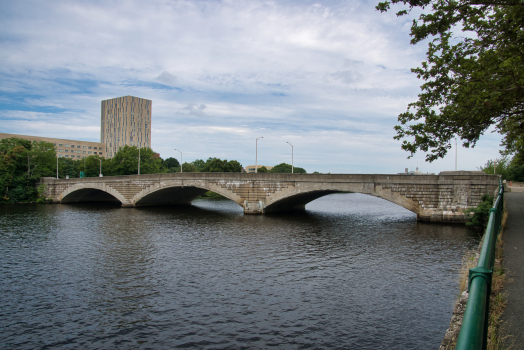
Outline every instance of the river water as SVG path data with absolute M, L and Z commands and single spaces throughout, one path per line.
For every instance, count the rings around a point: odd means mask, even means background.
M 309 203 L 303 213 L 245 216 L 240 206 L 228 200 L 204 199 L 195 200 L 192 207 L 155 207 L 131 209 L 91 204 L 57 205 L 0 205 L 0 349 L 408 349 L 437 349 L 448 325 L 458 292 L 458 277 L 463 253 L 479 244 L 478 235 L 462 226 L 419 223 L 414 214 L 390 202 L 360 194 L 333 194 Z

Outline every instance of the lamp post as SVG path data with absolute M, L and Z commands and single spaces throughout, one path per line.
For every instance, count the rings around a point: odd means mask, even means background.
M 183 171 L 182 166 L 182 162 L 183 156 L 181 151 L 177 149 L 174 149 L 178 151 L 179 151 L 181 155 L 180 168 L 180 172 L 182 173 Z
M 457 171 L 457 138 L 455 138 L 455 152 L 456 150 L 455 155 L 455 171 Z
M 289 142 L 285 142 L 291 145 L 290 146 L 292 147 L 292 175 L 294 172 L 293 157 L 293 145 Z
M 138 148 L 139 152 L 138 161 L 138 175 L 140 175 L 140 148 Z
M 258 139 L 262 138 L 264 137 L 260 137 L 256 139 L 256 156 L 255 169 L 255 173 L 257 173 L 257 165 L 258 149 Z
M 98 159 L 100 163 L 100 168 L 99 177 L 102 177 L 102 170 L 101 172 L 102 168 L 102 160 L 98 158 L 94 158 L 97 159 Z
M 56 169 L 57 167 L 56 172 L 56 179 L 59 179 L 58 174 L 58 160 L 59 158 L 57 154 L 57 160 Z

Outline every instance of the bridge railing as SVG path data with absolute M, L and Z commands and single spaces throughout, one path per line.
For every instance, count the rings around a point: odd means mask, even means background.
M 489 213 L 489 219 L 484 238 L 477 266 L 469 270 L 469 296 L 464 314 L 463 320 L 456 347 L 457 350 L 474 349 L 487 349 L 488 324 L 489 318 L 489 308 L 493 268 L 495 257 L 495 250 L 497 237 L 501 229 L 504 201 L 504 188 L 500 181 L 498 195 L 494 204 Z

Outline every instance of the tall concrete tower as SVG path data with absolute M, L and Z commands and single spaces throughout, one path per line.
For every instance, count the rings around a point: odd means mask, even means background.
M 112 158 L 120 148 L 125 145 L 151 148 L 151 129 L 152 101 L 132 96 L 125 96 L 101 101 L 101 143 L 105 144 L 106 154 L 106 158 Z

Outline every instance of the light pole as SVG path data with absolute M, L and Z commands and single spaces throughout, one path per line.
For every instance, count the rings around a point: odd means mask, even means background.
M 182 159 L 183 156 L 181 151 L 177 149 L 174 149 L 180 152 L 181 156 L 180 166 L 180 170 L 181 174 L 183 172 L 182 165 L 182 161 L 183 157 Z
M 139 150 L 138 163 L 138 175 L 140 175 L 140 148 L 137 150 Z
M 100 168 L 99 177 L 102 177 L 102 170 L 101 172 L 102 168 L 102 160 L 98 158 L 94 158 L 97 159 L 100 161 Z
M 456 150 L 455 155 L 455 171 L 457 171 L 457 138 L 455 138 L 455 152 Z
M 264 137 L 260 137 L 256 139 L 256 156 L 255 169 L 255 173 L 257 173 L 257 165 L 258 149 L 258 139 L 262 138 Z
M 60 178 L 58 176 L 58 160 L 59 158 L 57 154 L 57 160 L 56 169 L 57 167 L 56 174 L 56 179 Z
M 289 142 L 285 142 L 291 145 L 290 146 L 292 147 L 292 175 L 294 172 L 293 157 L 293 145 Z

